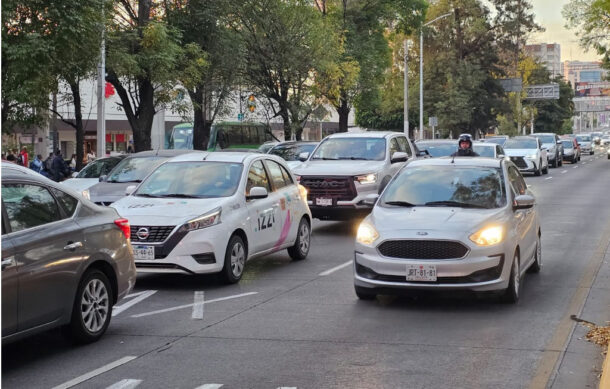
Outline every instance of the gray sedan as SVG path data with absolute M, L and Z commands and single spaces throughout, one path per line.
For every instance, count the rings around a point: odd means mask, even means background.
M 114 209 L 99 207 L 83 198 L 76 193 L 42 176 L 29 173 L 28 169 L 16 167 L 2 170 L 2 336 L 3 343 L 57 327 L 63 327 L 65 333 L 77 342 L 84 343 L 96 341 L 104 334 L 111 320 L 113 305 L 128 294 L 135 284 L 136 274 L 132 248 L 129 242 L 130 228 L 127 220 L 121 218 Z
M 356 294 L 362 299 L 369 299 L 393 289 L 455 290 L 488 291 L 501 292 L 505 301 L 515 302 L 519 299 L 521 279 L 526 270 L 540 271 L 542 264 L 540 239 L 541 233 L 538 211 L 534 199 L 517 167 L 509 160 L 501 159 L 457 157 L 453 158 L 441 158 L 414 161 L 401 170 L 388 185 L 370 214 L 359 226 L 355 247 L 354 273 Z

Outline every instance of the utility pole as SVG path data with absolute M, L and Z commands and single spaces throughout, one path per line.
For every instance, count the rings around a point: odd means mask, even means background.
M 407 39 L 403 40 L 404 54 L 404 73 L 403 77 L 404 83 L 404 108 L 403 106 L 404 111 L 403 116 L 404 114 L 404 121 L 403 130 L 406 136 L 409 137 L 409 130 L 408 107 L 408 55 L 409 43 Z
M 97 87 L 97 122 L 97 158 L 105 156 L 105 151 L 106 147 L 105 142 L 106 138 L 105 115 L 105 31 L 104 16 L 103 16 L 101 48 L 100 49 L 100 58 L 97 71 L 98 72 Z M 104 1 L 102 1 L 102 15 L 104 15 Z

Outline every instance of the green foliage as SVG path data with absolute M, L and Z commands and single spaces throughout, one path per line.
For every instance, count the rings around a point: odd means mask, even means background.
M 575 30 L 580 40 L 580 45 L 586 49 L 596 49 L 600 55 L 603 55 L 605 67 L 610 69 L 610 0 L 572 0 L 563 7 L 562 13 L 567 22 L 566 27 Z

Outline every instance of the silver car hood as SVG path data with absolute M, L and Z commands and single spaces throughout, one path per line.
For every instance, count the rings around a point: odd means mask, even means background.
M 373 173 L 383 169 L 386 161 L 373 161 L 351 160 L 318 160 L 314 161 L 307 161 L 292 170 L 296 175 L 306 176 L 352 176 Z
M 504 149 L 507 156 L 527 156 L 539 152 L 539 150 L 535 149 Z
M 124 197 L 127 187 L 134 185 L 139 185 L 139 182 L 129 182 L 119 183 L 107 182 L 103 181 L 96 184 L 89 188 L 89 192 L 91 201 L 96 202 L 114 202 Z
M 376 206 L 371 214 L 371 218 L 379 232 L 396 231 L 402 230 L 407 231 L 417 230 L 418 231 L 454 231 L 461 234 L 465 232 L 474 233 L 483 225 L 489 222 L 500 223 L 503 221 L 503 216 L 506 208 L 486 209 L 480 209 L 453 207 L 414 207 L 410 208 L 398 207 L 393 207 L 389 208 Z

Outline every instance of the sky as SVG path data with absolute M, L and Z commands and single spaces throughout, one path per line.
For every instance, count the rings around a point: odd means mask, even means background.
M 546 29 L 545 32 L 534 35 L 528 43 L 559 43 L 561 47 L 561 61 L 571 60 L 588 61 L 593 61 L 601 59 L 593 49 L 587 52 L 580 48 L 577 41 L 578 39 L 573 31 L 569 30 L 564 27 L 565 23 L 561 13 L 563 6 L 569 2 L 569 0 L 531 0 L 536 21 Z

